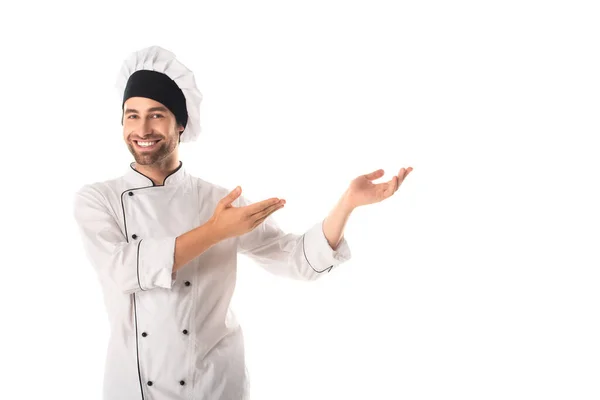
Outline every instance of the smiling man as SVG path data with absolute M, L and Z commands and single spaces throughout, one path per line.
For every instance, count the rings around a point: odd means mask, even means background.
M 371 181 L 383 176 L 382 169 L 353 179 L 325 220 L 318 220 L 303 234 L 283 233 L 270 216 L 285 205 L 285 200 L 273 197 L 253 204 L 242 196 L 240 187 L 230 190 L 188 174 L 178 156 L 179 143 L 195 140 L 200 132 L 199 109 L 201 98 L 192 73 L 167 50 L 155 46 L 135 52 L 125 62 L 120 74 L 119 89 L 123 95 L 122 109 L 123 138 L 134 159 L 122 177 L 84 185 L 75 195 L 74 213 L 88 258 L 96 271 L 102 288 L 111 330 L 104 376 L 104 400 L 153 400 L 228 400 L 247 399 L 249 394 L 242 331 L 229 306 L 236 283 L 237 254 L 245 254 L 272 273 L 294 279 L 313 280 L 325 275 L 350 258 L 350 251 L 343 234 L 348 217 L 356 207 L 378 202 L 390 197 L 412 169 L 403 169 L 389 181 L 376 184 Z

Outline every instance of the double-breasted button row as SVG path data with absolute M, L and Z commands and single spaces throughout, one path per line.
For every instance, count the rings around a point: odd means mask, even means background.
M 138 238 L 137 234 L 132 234 L 131 237 L 134 241 Z M 182 387 L 183 386 L 187 383 L 183 380 L 180 380 L 179 383 Z M 149 333 L 145 332 L 142 332 L 141 335 L 143 337 L 147 337 Z M 147 383 L 148 386 L 153 386 L 154 382 L 149 380 Z M 189 334 L 188 333 L 188 330 L 185 329 L 181 332 L 185 335 Z M 185 286 L 189 286 L 192 284 L 188 281 L 185 281 Z M 132 196 L 135 194 L 131 191 L 129 191 L 127 195 Z
M 135 234 L 131 235 L 131 237 L 133 240 L 137 239 L 137 235 L 134 233 Z M 133 196 L 133 192 L 131 192 L 127 193 L 131 196 Z
M 181 332 L 185 335 L 189 335 L 187 334 L 189 333 L 187 329 L 185 329 Z M 147 337 L 148 335 L 148 333 L 146 332 L 142 332 L 141 335 L 143 337 Z
M 181 332 L 185 335 L 188 335 L 189 331 L 186 329 L 185 329 Z M 147 337 L 148 335 L 148 333 L 146 332 L 142 332 L 141 335 L 143 337 Z M 189 286 L 192 284 L 188 281 L 185 281 L 185 286 Z
M 129 196 L 133 196 L 135 194 L 131 191 L 129 191 L 128 194 Z M 137 239 L 137 235 L 135 234 L 133 234 L 132 237 L 134 240 Z
M 179 384 L 182 386 L 184 386 L 186 382 L 184 380 L 180 380 Z M 147 384 L 149 386 L 153 386 L 154 383 L 152 381 L 148 381 Z

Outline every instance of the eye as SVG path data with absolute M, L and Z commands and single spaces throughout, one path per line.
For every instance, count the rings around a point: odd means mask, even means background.
M 137 118 L 137 115 L 133 114 L 131 114 L 126 118 L 129 119 L 133 119 Z
M 155 118 L 163 118 L 163 115 L 159 114 L 152 114 L 152 117 Z

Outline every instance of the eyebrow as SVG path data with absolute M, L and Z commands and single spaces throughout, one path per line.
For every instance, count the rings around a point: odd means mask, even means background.
M 153 107 L 148 109 L 147 112 L 155 112 L 159 111 L 162 112 L 166 112 L 168 111 L 167 108 L 161 106 L 159 107 Z M 129 108 L 128 107 L 125 111 L 125 115 L 126 114 L 134 113 L 137 114 L 139 113 L 138 110 Z

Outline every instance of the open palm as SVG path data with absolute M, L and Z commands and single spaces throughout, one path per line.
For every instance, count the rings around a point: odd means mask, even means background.
M 398 189 L 404 180 L 412 170 L 412 166 L 408 168 L 401 168 L 398 174 L 394 176 L 391 180 L 381 183 L 373 183 L 374 180 L 381 178 L 384 174 L 384 170 L 380 169 L 365 175 L 362 175 L 352 180 L 346 192 L 346 199 L 350 206 L 355 208 L 364 205 L 380 202 L 392 196 Z

